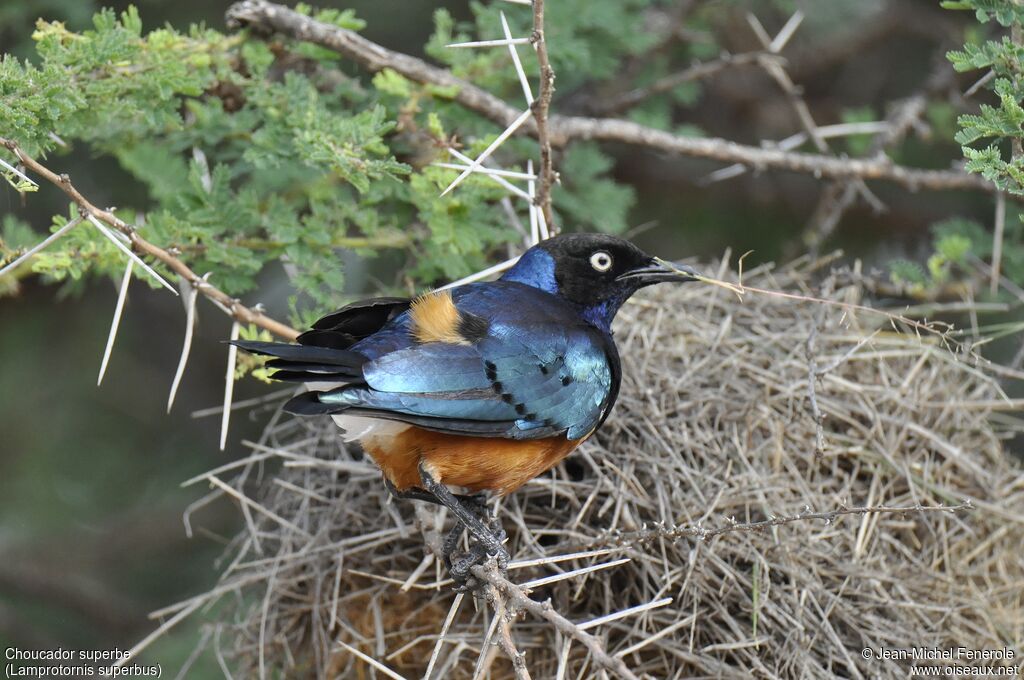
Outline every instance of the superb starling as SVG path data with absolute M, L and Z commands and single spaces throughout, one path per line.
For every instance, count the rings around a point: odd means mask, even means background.
M 431 501 L 448 507 L 459 521 L 445 543 L 445 559 L 455 579 L 464 582 L 471 567 L 491 555 L 504 567 L 508 560 L 502 529 L 487 512 L 482 491 L 504 496 L 554 466 L 595 432 L 609 414 L 619 390 L 621 367 L 610 326 L 620 306 L 638 289 L 655 283 L 691 281 L 701 277 L 694 270 L 652 257 L 629 242 L 606 234 L 558 235 L 531 248 L 497 281 L 472 283 L 414 298 L 375 298 L 355 303 L 324 317 L 298 338 L 298 345 L 247 341 L 235 342 L 243 349 L 270 357 L 275 379 L 306 383 L 308 391 L 286 402 L 285 411 L 302 415 L 330 414 L 349 441 L 358 441 L 382 470 L 387 486 L 397 497 Z M 465 526 L 474 540 L 470 554 L 452 563 L 451 555 Z M 477 496 L 456 496 L 447 486 L 463 487 Z

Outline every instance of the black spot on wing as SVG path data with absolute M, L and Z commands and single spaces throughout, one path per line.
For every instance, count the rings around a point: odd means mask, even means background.
M 489 328 L 489 322 L 482 317 L 466 312 L 460 312 L 457 330 L 458 334 L 464 339 L 472 343 L 481 340 L 487 336 Z
M 561 379 L 561 383 L 563 386 L 567 386 L 572 383 L 572 379 L 571 376 L 563 376 Z
M 540 421 L 537 412 L 529 411 L 527 405 L 523 402 L 517 402 L 514 396 L 511 392 L 507 391 L 504 383 L 498 379 L 496 363 L 485 359 L 484 366 L 486 375 L 491 384 L 491 388 L 500 398 L 505 403 L 510 404 L 514 404 L 514 409 L 517 414 L 527 420 L 532 421 Z M 545 364 L 538 364 L 542 374 L 546 375 L 551 371 Z M 544 426 L 548 428 L 554 427 L 555 423 L 549 419 L 542 420 Z

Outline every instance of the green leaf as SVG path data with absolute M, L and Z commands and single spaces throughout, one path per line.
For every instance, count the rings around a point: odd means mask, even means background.
M 374 86 L 379 90 L 388 94 L 408 100 L 412 93 L 411 83 L 406 78 L 390 68 L 385 68 L 374 76 L 372 80 Z

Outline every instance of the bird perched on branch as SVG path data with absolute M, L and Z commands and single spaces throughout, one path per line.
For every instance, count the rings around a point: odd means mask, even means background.
M 395 496 L 446 505 L 458 520 L 445 542 L 444 557 L 455 580 L 465 583 L 472 566 L 494 555 L 503 568 L 509 558 L 500 524 L 487 512 L 484 491 L 504 496 L 554 466 L 595 432 L 609 414 L 618 393 L 621 374 L 619 357 L 610 328 L 619 307 L 640 288 L 656 283 L 692 281 L 702 277 L 693 270 L 652 257 L 625 240 L 603 234 L 558 235 L 531 248 L 498 281 L 473 283 L 412 298 L 375 298 L 355 303 L 322 318 L 294 344 L 241 341 L 234 343 L 249 352 L 270 356 L 275 379 L 305 383 L 310 390 L 288 401 L 284 410 L 299 415 L 330 414 L 349 440 L 357 440 L 383 471 L 385 482 Z M 473 540 L 470 552 L 456 560 L 451 557 L 465 527 Z M 461 487 L 476 495 L 455 495 L 448 486 Z

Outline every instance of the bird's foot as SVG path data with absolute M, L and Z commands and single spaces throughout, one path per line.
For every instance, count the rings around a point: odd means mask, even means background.
M 496 517 L 488 516 L 484 518 L 492 534 L 487 541 L 472 541 L 468 551 L 456 555 L 458 544 L 465 530 L 465 526 L 459 522 L 454 525 L 444 540 L 442 547 L 442 556 L 452 578 L 455 582 L 457 592 L 472 592 L 478 589 L 481 585 L 472 573 L 472 567 L 483 565 L 494 556 L 498 569 L 505 575 L 510 556 L 503 544 L 508 538 Z
M 450 562 L 449 572 L 455 583 L 455 592 L 476 592 L 484 585 L 473 573 L 473 568 L 477 566 L 486 566 L 489 561 L 493 559 L 496 567 L 502 576 L 506 574 L 510 557 L 508 552 L 502 545 L 497 553 L 491 555 L 480 543 L 474 543 L 468 552 L 461 555 Z

